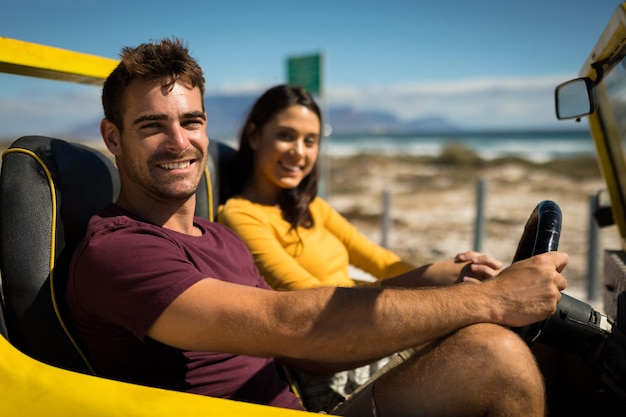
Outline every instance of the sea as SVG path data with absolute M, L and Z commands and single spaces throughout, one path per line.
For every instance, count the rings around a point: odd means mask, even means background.
M 380 134 L 330 135 L 324 138 L 323 149 L 329 156 L 349 156 L 361 154 L 382 154 L 390 156 L 400 155 L 423 156 L 438 156 L 445 147 L 453 144 L 461 145 L 474 152 L 482 158 L 488 160 L 510 156 L 518 157 L 536 162 L 543 162 L 554 159 L 595 155 L 595 147 L 590 132 L 586 130 L 567 130 L 517 131 L 479 131 L 435 134 Z

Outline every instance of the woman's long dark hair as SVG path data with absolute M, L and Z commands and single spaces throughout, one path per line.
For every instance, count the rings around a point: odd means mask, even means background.
M 255 102 L 239 134 L 239 147 L 237 155 L 236 165 L 238 170 L 235 185 L 235 192 L 240 193 L 245 186 L 253 172 L 254 152 L 250 145 L 250 138 L 259 133 L 277 114 L 294 105 L 301 105 L 314 112 L 320 120 L 320 140 L 322 135 L 322 115 L 319 107 L 308 91 L 301 87 L 283 84 L 270 88 Z M 308 207 L 317 195 L 318 188 L 319 170 L 319 157 L 311 171 L 295 188 L 283 190 L 278 201 L 284 219 L 290 223 L 291 227 L 296 230 L 298 226 L 309 228 L 313 226 L 313 221 Z

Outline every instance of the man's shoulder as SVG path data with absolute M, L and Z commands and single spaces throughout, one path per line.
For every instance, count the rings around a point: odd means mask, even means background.
M 161 241 L 165 240 L 175 244 L 180 241 L 181 235 L 161 226 L 153 224 L 144 219 L 113 205 L 94 214 L 90 219 L 83 241 L 89 242 L 92 247 L 97 242 L 98 245 L 113 246 L 123 244 L 125 245 L 140 246 L 146 241 L 156 238 Z
M 156 226 L 152 226 L 146 221 L 136 217 L 117 206 L 111 205 L 97 212 L 90 218 L 87 230 L 87 236 L 92 235 L 95 233 L 106 231 L 114 231 L 114 230 L 139 228 L 143 229 L 148 228 L 156 228 Z

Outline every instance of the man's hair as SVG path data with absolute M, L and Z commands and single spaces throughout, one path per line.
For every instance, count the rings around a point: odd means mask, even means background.
M 163 87 L 172 89 L 177 80 L 193 88 L 198 87 L 203 98 L 204 94 L 204 78 L 202 70 L 196 60 L 190 56 L 188 49 L 182 40 L 175 38 L 165 38 L 159 42 L 143 43 L 136 47 L 123 47 L 120 53 L 121 61 L 105 81 L 102 93 L 102 103 L 105 117 L 110 121 L 121 131 L 123 127 L 124 98 L 129 84 L 136 80 L 147 82 L 161 82 Z

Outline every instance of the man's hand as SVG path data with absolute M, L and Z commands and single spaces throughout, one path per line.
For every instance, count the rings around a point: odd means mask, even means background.
M 561 273 L 568 262 L 568 257 L 566 253 L 553 251 L 531 257 L 514 263 L 504 270 L 496 277 L 483 283 L 486 291 L 493 291 L 494 304 L 501 306 L 500 317 L 494 321 L 515 327 L 521 327 L 544 320 L 552 315 L 556 310 L 556 306 L 561 298 L 561 291 L 566 288 L 567 282 Z

